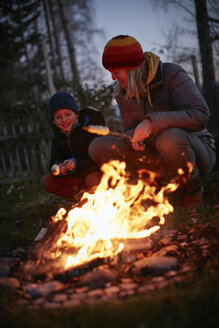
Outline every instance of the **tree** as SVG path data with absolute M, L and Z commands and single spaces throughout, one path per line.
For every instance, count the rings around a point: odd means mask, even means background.
M 80 79 L 77 65 L 75 49 L 74 45 L 71 39 L 71 35 L 69 29 L 64 10 L 64 8 L 63 4 L 61 0 L 57 0 L 58 5 L 61 19 L 64 32 L 67 43 L 67 47 L 68 49 L 71 66 L 72 73 L 73 75 L 73 79 L 72 79 L 74 83 L 79 83 L 80 85 Z
M 57 54 L 57 62 L 55 58 L 54 59 L 53 66 L 56 65 L 56 61 L 58 64 L 59 72 L 59 74 L 55 68 L 55 79 L 59 79 L 62 81 L 64 81 L 64 76 L 62 60 L 61 55 L 59 41 L 57 30 L 55 22 L 54 13 L 53 11 L 52 0 L 48 0 L 49 8 L 50 15 L 53 29 L 53 34 L 55 42 L 54 58 L 55 56 L 55 51 Z M 49 25 L 49 21 L 48 19 L 48 23 Z M 44 0 L 45 2 L 47 1 L 45 0 Z M 60 77 L 59 75 L 60 72 Z
M 39 58 L 37 65 L 35 59 L 39 54 L 36 48 L 32 47 L 39 41 L 39 36 L 35 27 L 35 23 L 40 14 L 37 1 L 25 0 L 26 1 L 12 0 L 6 1 L 0 1 L 0 20 L 1 28 L 0 32 L 2 41 L 0 46 L 1 64 L 1 75 L 0 82 L 1 96 L 4 101 L 1 109 L 7 111 L 15 105 L 20 105 L 25 102 L 31 106 L 36 99 L 35 95 L 36 85 L 37 85 L 36 81 L 39 81 L 42 67 L 39 63 L 43 61 Z
M 211 110 L 212 115 L 209 126 L 212 131 L 218 140 L 219 134 L 218 128 L 219 116 L 218 105 L 216 84 L 215 79 L 215 72 L 213 60 L 213 55 L 212 46 L 213 40 L 216 40 L 216 34 L 212 39 L 209 24 L 209 17 L 208 13 L 206 0 L 195 0 L 196 18 L 198 35 L 202 66 L 203 88 L 203 94 Z M 219 33 L 217 37 L 219 38 Z

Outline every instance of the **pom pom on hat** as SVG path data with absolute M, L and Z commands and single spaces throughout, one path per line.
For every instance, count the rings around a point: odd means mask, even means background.
M 105 68 L 109 70 L 114 69 L 134 69 L 144 64 L 145 60 L 143 51 L 141 46 L 139 42 L 133 37 L 126 35 L 120 35 L 111 39 L 105 46 L 102 58 L 102 63 Z
M 50 99 L 48 107 L 48 112 L 51 117 L 53 117 L 54 114 L 57 110 L 62 109 L 69 109 L 73 111 L 77 114 L 79 114 L 79 109 L 77 104 L 73 97 L 69 94 L 65 92 L 56 92 Z

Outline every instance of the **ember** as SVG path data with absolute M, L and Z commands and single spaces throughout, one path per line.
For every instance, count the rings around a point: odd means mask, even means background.
M 165 221 L 163 217 L 174 210 L 165 195 L 166 192 L 171 192 L 177 189 L 177 184 L 172 183 L 162 188 L 157 192 L 154 184 L 155 180 L 155 174 L 151 172 L 147 172 L 149 179 L 147 183 L 138 178 L 136 182 L 131 183 L 126 173 L 126 167 L 124 162 L 113 161 L 102 166 L 103 178 L 93 194 L 85 192 L 79 203 L 68 212 L 63 208 L 59 209 L 56 215 L 52 219 L 52 225 L 57 225 L 58 228 L 53 230 L 53 236 L 43 242 L 37 256 L 41 266 L 55 261 L 55 268 L 59 271 L 67 270 L 99 258 L 113 257 L 119 253 L 125 246 L 126 240 L 131 239 L 145 238 L 158 230 Z M 158 218 L 158 224 L 152 225 L 152 218 Z

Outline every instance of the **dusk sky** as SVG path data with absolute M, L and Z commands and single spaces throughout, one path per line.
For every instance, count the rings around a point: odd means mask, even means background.
M 96 38 L 96 45 L 98 52 L 98 61 L 101 65 L 102 52 L 105 45 L 111 38 L 119 34 L 127 34 L 136 38 L 141 44 L 144 51 L 152 51 L 159 55 L 163 61 L 167 60 L 165 53 L 159 53 L 159 51 L 166 42 L 167 35 L 169 34 L 170 30 L 175 28 L 175 23 L 183 20 L 183 12 L 180 13 L 175 9 L 171 7 L 166 11 L 162 8 L 157 8 L 156 5 L 157 1 L 151 0 L 94 0 L 96 24 L 96 27 L 104 30 L 104 36 Z M 183 46 L 187 43 L 192 47 L 196 43 L 196 39 L 192 40 L 183 40 Z

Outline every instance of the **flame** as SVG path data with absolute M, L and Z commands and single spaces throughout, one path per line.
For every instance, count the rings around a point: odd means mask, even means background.
M 94 193 L 85 192 L 81 200 L 82 206 L 78 206 L 71 209 L 68 213 L 65 209 L 61 208 L 52 220 L 55 222 L 62 220 L 66 220 L 67 226 L 66 231 L 59 236 L 53 250 L 46 256 L 58 260 L 64 249 L 72 254 L 65 256 L 62 265 L 66 269 L 79 265 L 97 258 L 116 256 L 124 247 L 125 240 L 131 238 L 143 238 L 148 236 L 158 230 L 165 221 L 164 216 L 173 211 L 173 207 L 168 201 L 164 193 L 173 191 L 177 189 L 177 184 L 171 183 L 156 192 L 156 187 L 139 179 L 134 183 L 130 183 L 125 170 L 126 166 L 124 162 L 112 161 L 102 166 L 103 176 L 101 181 Z M 154 226 L 146 227 L 153 217 L 159 217 L 159 223 Z M 154 172 L 149 173 L 150 180 L 153 182 L 155 178 Z
M 187 174 L 190 175 L 191 175 L 191 172 L 192 174 L 194 168 L 194 164 L 190 162 L 188 162 L 186 163 L 187 169 Z M 183 169 L 182 168 L 178 168 L 177 172 L 180 176 L 185 175 L 185 173 Z

